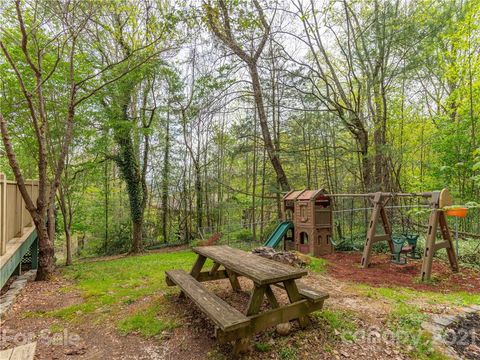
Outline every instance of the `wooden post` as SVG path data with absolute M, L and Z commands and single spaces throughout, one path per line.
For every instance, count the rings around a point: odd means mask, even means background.
M 0 256 L 6 253 L 6 241 L 7 243 L 6 234 L 7 234 L 6 229 L 6 176 L 2 173 L 0 173 Z
M 24 211 L 26 211 L 24 201 L 21 193 L 17 185 L 15 189 L 16 193 L 16 202 L 17 210 L 16 208 L 18 231 L 18 236 L 20 237 L 23 235 L 24 231 L 24 225 L 25 227 L 24 220 Z
M 449 261 L 451 268 L 454 272 L 458 272 L 459 270 L 457 258 L 458 254 L 456 254 L 454 245 L 452 237 L 448 227 L 448 224 L 446 218 L 445 212 L 442 211 L 439 217 L 439 221 L 440 227 L 442 234 L 443 239 L 445 240 L 447 244 L 446 249 Z
M 250 316 L 258 314 L 265 295 L 266 286 L 255 286 L 252 291 L 246 312 L 246 316 Z M 250 337 L 242 337 L 235 340 L 234 350 L 234 354 L 237 355 L 247 351 L 249 347 L 250 343 Z
M 209 272 L 210 275 L 213 276 L 217 273 L 218 269 L 222 265 L 216 262 L 215 261 L 210 271 Z
M 429 280 L 431 276 L 431 273 L 433 261 L 433 257 L 435 253 L 434 249 L 437 231 L 438 225 L 438 209 L 433 209 L 430 215 L 426 241 L 425 246 L 423 258 L 422 271 L 421 278 L 422 276 L 422 281 Z
M 445 206 L 451 205 L 451 197 L 446 189 L 441 192 L 434 192 L 430 199 L 430 203 L 432 210 L 430 215 L 426 241 L 423 258 L 421 277 L 422 281 L 426 281 L 430 280 L 431 276 L 434 255 L 439 250 L 445 248 L 447 252 L 448 257 L 452 271 L 457 272 L 458 268 L 457 255 L 455 251 L 452 238 L 448 226 L 444 211 L 441 209 Z M 439 243 L 436 243 L 437 233 L 439 225 L 441 232 L 443 241 Z
M 392 253 L 393 252 L 392 233 L 391 227 L 385 210 L 385 206 L 390 199 L 390 197 L 380 192 L 376 192 L 373 197 L 372 202 L 374 206 L 369 224 L 368 230 L 361 262 L 362 268 L 369 268 L 370 260 L 373 244 L 380 241 L 387 241 L 387 242 Z M 379 220 L 382 222 L 382 226 L 384 230 L 384 234 L 376 234 L 377 225 Z

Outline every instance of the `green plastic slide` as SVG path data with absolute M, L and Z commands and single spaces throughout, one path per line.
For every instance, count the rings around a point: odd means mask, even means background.
M 293 223 L 290 221 L 285 221 L 280 223 L 268 238 L 264 244 L 264 246 L 274 248 L 278 246 L 282 239 L 289 229 L 293 229 Z

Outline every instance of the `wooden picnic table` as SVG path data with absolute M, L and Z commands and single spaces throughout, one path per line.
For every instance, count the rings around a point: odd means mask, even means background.
M 235 341 L 235 354 L 247 350 L 251 335 L 272 326 L 298 318 L 301 327 L 305 327 L 309 321 L 307 315 L 312 312 L 322 308 L 324 301 L 329 295 L 297 283 L 296 280 L 306 275 L 308 271 L 268 259 L 227 246 L 206 246 L 192 248 L 198 256 L 189 274 L 181 270 L 171 270 L 166 272 L 167 285 L 178 285 L 182 290 L 181 294 L 189 297 L 216 325 L 216 335 L 220 342 Z M 251 294 L 245 314 L 234 308 L 204 287 L 201 282 L 223 279 L 228 278 L 234 291 L 241 291 L 238 276 L 245 277 L 253 281 L 254 287 Z M 271 287 L 275 286 L 285 289 L 291 304 L 280 306 Z M 260 313 L 260 308 L 266 296 L 271 309 Z M 210 269 L 202 271 L 207 259 L 212 259 L 213 265 Z

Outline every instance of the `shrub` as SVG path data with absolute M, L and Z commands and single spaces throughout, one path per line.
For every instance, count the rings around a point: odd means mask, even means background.
M 236 231 L 231 234 L 231 237 L 235 240 L 244 242 L 248 242 L 252 241 L 253 237 L 253 235 L 250 229 L 242 229 Z

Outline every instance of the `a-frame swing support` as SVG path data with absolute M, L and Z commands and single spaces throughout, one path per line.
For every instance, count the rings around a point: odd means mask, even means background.
M 453 242 L 444 211 L 441 208 L 452 205 L 452 199 L 446 188 L 445 190 L 428 193 L 431 210 L 428 227 L 421 274 L 422 281 L 430 281 L 434 255 L 439 249 L 446 249 L 449 261 L 452 271 L 457 272 L 458 268 L 457 256 L 454 247 Z M 386 240 L 392 253 L 393 252 L 392 231 L 385 207 L 393 196 L 393 194 L 379 192 L 370 195 L 370 199 L 373 204 L 373 209 L 369 224 L 368 230 L 361 262 L 361 267 L 366 268 L 369 266 L 373 244 Z M 384 234 L 377 234 L 377 226 L 380 221 L 384 231 Z M 441 232 L 442 241 L 437 243 L 437 234 L 439 227 Z
M 373 244 L 382 241 L 387 241 L 391 252 L 393 252 L 392 231 L 385 209 L 386 205 L 390 200 L 392 198 L 380 192 L 374 194 L 373 198 L 370 198 L 373 204 L 373 209 L 368 229 L 363 253 L 361 262 L 361 266 L 366 269 L 369 265 Z M 377 225 L 380 220 L 384 231 L 384 234 L 377 234 Z
M 422 281 L 426 281 L 430 280 L 431 276 L 434 255 L 439 250 L 445 248 L 447 253 L 451 269 L 455 272 L 458 272 L 457 253 L 456 255 L 453 242 L 446 218 L 445 212 L 441 209 L 445 206 L 450 206 L 452 203 L 452 199 L 447 190 L 445 189 L 440 192 L 433 192 L 429 202 L 432 209 L 430 216 L 425 247 L 423 257 L 422 271 L 421 274 Z M 443 241 L 437 243 L 437 233 L 439 226 L 440 228 Z

